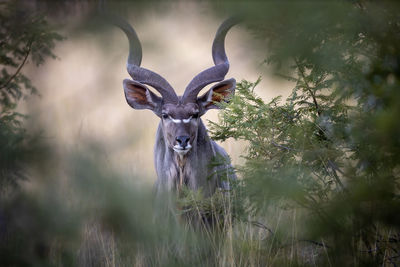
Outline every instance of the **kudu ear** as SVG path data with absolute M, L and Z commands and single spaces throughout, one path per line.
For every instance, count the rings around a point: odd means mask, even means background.
M 235 91 L 236 83 L 235 79 L 231 78 L 232 79 L 225 80 L 215 85 L 208 91 L 200 97 L 198 99 L 198 103 L 203 106 L 204 110 L 204 111 L 203 115 L 207 110 L 212 109 L 218 109 L 222 108 L 217 104 L 223 102 L 229 102 L 229 99 L 233 97 Z
M 132 108 L 137 109 L 149 109 L 156 113 L 156 114 L 160 116 L 159 111 L 162 102 L 162 98 L 156 95 L 152 92 L 144 85 L 138 82 L 126 78 L 123 82 L 124 91 L 127 102 Z

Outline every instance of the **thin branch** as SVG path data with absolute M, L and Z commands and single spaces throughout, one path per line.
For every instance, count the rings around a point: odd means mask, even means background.
M 329 165 L 331 169 L 335 180 L 341 187 L 345 192 L 348 192 L 346 188 L 341 181 L 336 171 L 337 169 L 343 176 L 344 174 L 329 158 L 328 160 L 328 165 Z
M 30 42 L 29 40 L 28 47 L 27 45 L 28 49 L 27 52 L 22 62 L 19 67 L 18 67 L 16 71 L 4 84 L 0 86 L 0 90 L 7 87 L 12 80 L 18 75 L 22 68 L 24 66 L 31 51 L 31 47 L 33 42 L 33 38 Z
M 314 94 L 311 89 L 311 88 L 308 83 L 305 76 L 304 72 L 302 68 L 296 58 L 295 61 L 295 62 L 300 73 L 303 79 L 307 90 L 310 94 L 313 100 L 314 104 L 315 105 L 318 116 L 321 116 L 321 112 L 317 101 Z
M 305 242 L 312 243 L 312 244 L 326 248 L 330 248 L 330 246 L 326 245 L 323 243 L 322 243 L 315 241 L 306 239 L 297 240 L 300 242 Z
M 326 248 L 330 248 L 330 246 L 326 245 L 323 243 L 312 240 L 304 239 L 299 239 L 301 240 L 296 240 L 294 241 L 295 243 L 306 242 L 313 244 L 317 246 L 323 247 Z M 286 243 L 288 244 L 281 245 L 280 248 L 284 248 L 290 246 L 292 246 L 292 243 Z
M 328 159 L 328 162 L 332 169 L 333 169 L 339 172 L 340 174 L 345 175 L 343 171 L 339 168 L 337 166 L 332 160 Z
M 310 94 L 313 100 L 318 116 L 321 116 L 321 112 L 317 101 L 313 92 L 306 79 L 305 74 L 297 59 L 295 59 L 295 62 L 303 80 L 305 84 L 307 90 Z M 328 160 L 328 163 L 332 171 L 334 178 L 336 181 L 341 187 L 343 189 L 346 191 L 345 187 L 338 176 L 336 171 L 339 171 L 343 176 L 343 172 L 330 160 Z M 320 133 L 324 139 L 327 139 L 326 135 L 322 129 L 318 129 Z M 319 83 L 323 80 L 322 78 L 323 76 L 319 79 L 317 83 Z
M 277 147 L 282 149 L 283 150 L 289 151 L 294 150 L 286 146 L 282 145 L 279 144 L 273 141 L 271 141 L 271 145 L 272 144 Z
M 250 221 L 250 223 L 254 226 L 261 228 L 268 231 L 269 233 L 274 235 L 274 233 L 270 228 L 259 222 L 255 221 Z
M 330 160 L 328 160 L 328 162 L 329 166 L 332 171 L 333 177 L 338 185 L 346 192 L 347 192 L 347 190 L 343 184 L 338 176 L 336 171 L 334 167 L 330 164 L 329 165 Z M 328 167 L 322 159 L 322 162 L 325 168 L 328 169 Z

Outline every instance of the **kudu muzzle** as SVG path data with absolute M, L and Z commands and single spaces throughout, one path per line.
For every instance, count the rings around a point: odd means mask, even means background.
M 188 136 L 177 136 L 176 138 L 177 144 L 177 145 L 173 146 L 178 148 L 176 149 L 180 149 L 185 150 L 186 148 L 190 149 L 191 148 L 191 144 L 190 146 L 189 141 L 190 137 Z

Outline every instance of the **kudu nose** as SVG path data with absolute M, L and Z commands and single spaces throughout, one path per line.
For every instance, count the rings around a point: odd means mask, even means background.
M 184 149 L 185 149 L 187 145 L 190 138 L 188 137 L 190 136 L 180 136 L 176 137 L 176 140 L 180 146 Z

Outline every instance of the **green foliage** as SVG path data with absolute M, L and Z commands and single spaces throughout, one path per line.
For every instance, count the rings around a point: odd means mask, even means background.
M 225 240 L 222 233 L 200 225 L 202 230 L 196 230 L 184 220 L 187 210 L 177 208 L 177 203 L 184 205 L 198 205 L 198 209 L 208 209 L 203 203 L 208 203 L 216 208 L 211 212 L 215 214 L 221 212 L 229 216 L 229 208 L 221 206 L 229 203 L 221 192 L 212 198 L 212 204 L 194 192 L 182 191 L 181 202 L 177 201 L 175 194 L 158 195 L 156 202 L 150 187 L 143 186 L 139 187 L 128 181 L 132 179 L 106 167 L 100 156 L 103 152 L 95 147 L 86 146 L 83 151 L 72 152 L 64 162 L 66 167 L 61 170 L 57 167 L 53 168 L 47 167 L 40 173 L 41 181 L 35 181 L 36 187 L 30 190 L 21 190 L 0 203 L 0 258 L 3 266 L 128 266 L 136 265 L 159 266 L 218 265 L 219 259 Z
M 221 190 L 216 192 L 210 197 L 204 197 L 201 190 L 193 191 L 183 186 L 179 191 L 177 199 L 177 205 L 180 215 L 187 220 L 188 223 L 199 229 L 213 229 L 215 234 L 219 232 L 225 232 L 235 221 L 242 220 L 242 221 L 248 219 L 243 216 L 248 214 L 243 210 L 244 206 L 240 201 L 242 200 L 240 193 L 241 192 L 238 184 L 232 184 L 230 192 Z
M 292 93 L 284 102 L 278 97 L 266 103 L 254 93 L 254 88 L 258 83 L 240 82 L 237 87 L 237 94 L 221 115 L 220 123 L 211 123 L 214 139 L 225 140 L 230 137 L 247 141 L 249 145 L 246 164 L 239 168 L 244 180 L 245 191 L 254 211 L 267 216 L 265 208 L 272 204 L 284 207 L 301 207 L 308 216 L 302 221 L 306 226 L 301 235 L 327 241 L 330 247 L 328 251 L 335 263 L 391 263 L 398 258 L 400 222 L 399 182 L 400 128 L 397 117 L 400 112 L 400 49 L 400 24 L 397 4 L 387 2 L 379 7 L 370 2 L 330 2 L 313 6 L 318 12 L 311 11 L 309 4 L 275 5 L 274 13 L 286 6 L 285 23 L 271 13 L 248 27 L 262 40 L 267 40 L 270 53 L 267 62 L 274 66 L 278 76 L 295 83 Z
M 0 4 L 0 121 L 0 147 L 1 151 L 0 172 L 0 189 L 4 192 L 6 185 L 16 185 L 17 180 L 24 177 L 23 171 L 24 167 L 22 163 L 27 162 L 38 150 L 36 137 L 29 136 L 26 132 L 22 124 L 25 116 L 15 111 L 19 100 L 33 94 L 38 94 L 37 89 L 33 85 L 30 80 L 22 71 L 23 68 L 29 60 L 37 66 L 43 64 L 46 57 L 56 58 L 52 51 L 56 41 L 62 40 L 61 36 L 51 30 L 43 14 L 37 14 L 30 12 L 30 10 L 23 11 L 18 1 L 5 1 Z
M 24 12 L 17 2 L 2 2 L 0 8 L 0 21 L 1 25 L 0 38 L 0 62 L 1 66 L 0 87 L 0 103 L 3 111 L 8 108 L 13 108 L 17 101 L 28 94 L 37 93 L 36 89 L 31 83 L 28 77 L 27 77 L 20 71 L 26 63 L 29 58 L 34 64 L 39 65 L 43 63 L 46 57 L 56 58 L 52 51 L 56 41 L 62 40 L 61 36 L 50 29 L 47 22 L 42 14 L 31 14 L 28 10 Z

